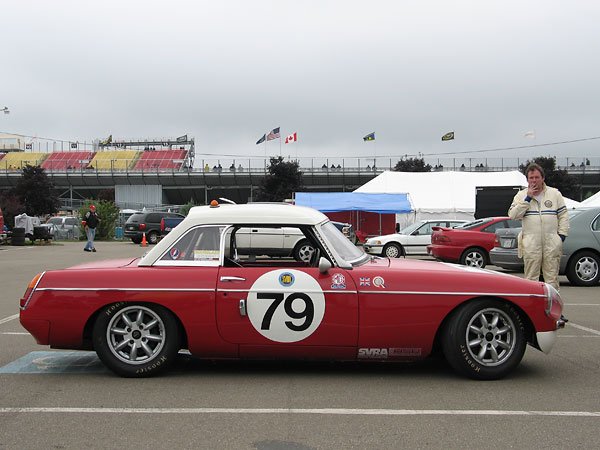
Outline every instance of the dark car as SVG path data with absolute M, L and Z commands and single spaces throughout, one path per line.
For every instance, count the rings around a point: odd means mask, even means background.
M 184 216 L 176 213 L 168 212 L 142 212 L 138 213 L 135 213 L 128 218 L 124 228 L 124 237 L 130 239 L 137 244 L 141 243 L 145 232 L 147 242 L 151 244 L 156 244 L 158 241 L 161 234 L 161 220 L 164 218 L 172 218 L 174 217 L 183 219 Z
M 590 208 L 578 209 L 569 211 L 570 227 L 568 236 L 564 243 L 560 263 L 559 274 L 567 276 L 571 284 L 581 286 L 596 286 L 600 280 L 600 207 Z M 523 260 L 518 257 L 518 235 L 521 229 L 507 229 L 496 231 L 496 246 L 490 253 L 491 263 L 499 267 L 512 270 L 522 271 L 524 266 Z

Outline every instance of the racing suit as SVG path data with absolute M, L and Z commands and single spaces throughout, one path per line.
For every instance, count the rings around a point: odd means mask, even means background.
M 531 280 L 538 281 L 541 269 L 545 281 L 558 290 L 559 286 L 558 277 L 560 260 L 562 253 L 562 241 L 567 237 L 569 226 L 569 218 L 563 197 L 557 189 L 549 187 L 544 183 L 539 202 L 536 198 L 532 198 L 527 195 L 527 189 L 522 190 L 516 194 L 510 207 L 508 213 L 511 219 L 522 219 L 522 230 L 518 238 L 519 257 L 523 256 L 524 264 L 525 278 Z

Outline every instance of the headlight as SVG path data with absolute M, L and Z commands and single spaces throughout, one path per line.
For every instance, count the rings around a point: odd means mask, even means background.
M 549 316 L 552 309 L 552 306 L 555 299 L 562 305 L 562 301 L 558 292 L 555 288 L 547 283 L 544 284 L 545 287 L 546 297 L 545 313 Z

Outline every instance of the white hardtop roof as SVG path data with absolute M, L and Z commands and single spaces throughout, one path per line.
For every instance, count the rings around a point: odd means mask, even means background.
M 206 206 L 193 207 L 184 221 L 188 223 L 193 222 L 193 225 L 204 224 L 280 224 L 315 225 L 329 219 L 324 214 L 311 208 L 282 203 L 255 203 L 238 205 L 228 204 L 220 204 L 216 207 Z
M 600 191 L 588 198 L 582 202 L 581 201 L 581 206 L 591 206 L 589 207 L 596 206 L 600 206 Z

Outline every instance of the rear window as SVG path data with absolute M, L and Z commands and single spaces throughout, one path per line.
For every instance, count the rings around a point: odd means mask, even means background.
M 144 214 L 140 213 L 135 213 L 131 215 L 127 220 L 128 224 L 130 222 L 142 222 L 144 219 Z
M 482 225 L 491 221 L 491 219 L 480 219 L 455 227 L 455 229 L 472 229 Z

